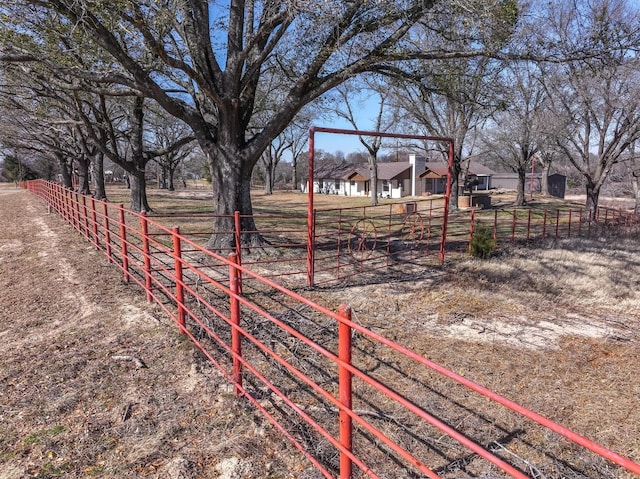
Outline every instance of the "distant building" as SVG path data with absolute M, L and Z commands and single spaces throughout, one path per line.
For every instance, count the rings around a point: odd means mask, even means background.
M 424 157 L 411 154 L 408 162 L 394 162 L 378 163 L 378 178 L 377 191 L 379 196 L 385 198 L 400 198 L 408 196 L 425 196 L 445 193 L 448 173 L 448 164 L 439 161 L 435 162 L 429 161 Z M 334 165 L 323 165 L 315 170 L 313 189 L 315 193 L 351 196 L 371 196 L 371 173 L 368 165 L 352 165 L 344 163 Z M 471 161 L 467 173 L 477 178 L 477 183 L 474 187 L 475 190 L 485 190 L 491 188 L 493 171 L 476 162 Z M 307 191 L 308 179 L 301 184 L 301 191 Z
M 495 173 L 493 177 L 493 188 L 509 190 L 517 190 L 518 182 L 518 175 L 513 173 Z M 555 173 L 548 176 L 548 187 L 550 195 L 559 198 L 564 198 L 566 189 L 567 176 Z M 542 173 L 528 173 L 525 177 L 525 182 L 524 189 L 525 193 L 533 192 L 536 193 L 541 193 Z

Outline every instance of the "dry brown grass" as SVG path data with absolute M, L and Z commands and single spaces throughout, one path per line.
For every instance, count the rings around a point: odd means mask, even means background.
M 136 289 L 121 283 L 119 272 L 29 194 L 4 187 L 0 202 L 0 336 L 3 342 L 0 364 L 0 478 L 55 477 L 151 477 L 172 478 L 219 477 L 218 464 L 239 459 L 239 477 L 286 478 L 314 477 L 311 469 L 256 413 L 233 400 L 227 385 L 158 312 L 146 304 Z M 392 281 L 383 275 L 384 283 L 307 291 L 307 296 L 331 307 L 350 302 L 356 321 L 639 462 L 640 458 L 640 413 L 638 409 L 640 354 L 638 345 L 640 248 L 634 238 L 614 244 L 596 241 L 561 242 L 534 249 L 516 249 L 488 261 L 466 259 Z M 516 461 L 535 478 L 630 477 L 600 460 L 437 377 L 396 358 L 359 336 L 354 345 L 369 354 L 360 365 L 385 378 L 396 377 L 397 386 L 485 445 L 498 441 Z M 427 427 L 415 424 L 412 432 L 446 452 L 446 457 L 433 456 L 433 463 L 445 477 L 493 477 L 498 473 Z M 152 199 L 152 205 L 183 210 L 186 204 L 167 195 Z M 284 203 L 305 210 L 296 193 L 277 194 L 278 211 Z M 379 419 L 380 425 L 397 438 L 404 437 L 392 421 Z M 148 368 L 136 368 L 135 363 L 112 359 L 127 354 L 143 360 Z M 207 208 L 208 199 L 186 198 L 194 210 Z M 385 477 L 415 477 L 389 469 Z M 388 404 L 388 414 L 399 420 L 403 415 Z M 271 198 L 256 198 L 269 211 Z M 363 389 L 359 397 L 370 400 L 375 395 Z M 406 368 L 407 374 L 398 378 L 395 367 Z M 357 407 L 371 409 L 365 400 Z

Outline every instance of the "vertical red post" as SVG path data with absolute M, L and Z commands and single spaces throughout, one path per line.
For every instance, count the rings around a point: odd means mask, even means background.
M 109 215 L 108 210 L 108 206 L 106 201 L 102 202 L 103 207 L 103 211 L 104 219 L 103 217 L 104 229 L 104 237 L 106 253 L 109 262 L 113 262 L 111 247 L 110 226 Z
M 559 234 L 559 227 L 560 213 L 560 209 L 556 210 L 556 221 L 555 234 L 555 238 L 557 241 Z
M 74 192 L 73 195 L 74 218 L 74 227 L 81 233 L 80 220 L 79 198 L 77 193 L 78 192 Z
M 69 198 L 70 192 L 66 187 L 63 191 L 63 216 L 67 223 L 71 223 L 70 214 L 70 203 Z
M 498 210 L 495 210 L 494 213 L 494 221 L 493 236 L 494 242 L 498 243 L 497 242 L 497 241 L 498 221 Z
M 427 257 L 429 254 L 429 249 L 431 237 L 431 229 L 433 213 L 433 200 L 430 200 L 430 204 L 428 222 L 427 234 L 426 253 Z
M 568 238 L 572 237 L 571 236 L 571 232 L 572 216 L 572 211 L 570 208 L 568 216 Z
M 242 354 L 242 337 L 240 329 L 239 275 L 239 271 L 237 267 L 237 257 L 235 253 L 229 254 L 229 279 L 231 292 L 230 297 L 231 345 L 233 361 L 234 392 L 237 398 L 241 395 L 242 387 L 242 366 L 241 362 Z
M 546 234 L 547 216 L 547 211 L 545 208 L 543 216 L 543 225 L 542 238 L 543 240 L 546 239 Z
M 237 258 L 241 258 L 241 251 L 242 247 L 241 240 L 241 229 L 240 212 L 235 210 L 234 215 L 234 239 Z
M 81 195 L 82 199 L 82 211 L 83 221 L 84 233 L 83 233 L 86 239 L 88 240 L 90 239 L 89 228 L 89 218 L 86 199 L 86 195 L 82 194 L 84 195 Z
M 314 141 L 315 129 L 311 126 L 309 134 L 309 151 L 308 174 L 308 182 L 307 186 L 308 192 L 307 230 L 307 286 L 314 286 L 314 277 L 315 249 L 314 239 L 315 221 L 314 198 L 314 194 L 313 190 L 314 184 Z
M 52 184 L 51 189 L 52 187 L 52 192 L 53 206 L 52 204 L 53 209 L 59 213 L 60 213 L 59 206 L 59 196 L 60 190 L 59 185 L 55 184 Z
M 314 286 L 315 282 L 315 257 L 316 233 L 317 211 L 314 209 L 311 216 L 312 225 L 309 233 L 310 239 L 310 247 L 311 255 L 309 260 L 308 269 L 308 286 Z
M 175 269 L 174 278 L 176 286 L 177 319 L 178 324 L 181 336 L 186 333 L 186 326 L 184 302 L 184 294 L 182 260 L 180 231 L 178 227 L 174 227 L 172 231 L 173 241 L 173 253 Z
M 122 265 L 124 276 L 124 281 L 129 283 L 130 276 L 129 272 L 128 249 L 126 233 L 126 226 L 125 221 L 124 208 L 123 204 L 119 204 L 118 207 L 119 229 L 121 241 L 122 261 Z
M 99 243 L 98 226 L 96 209 L 95 198 L 91 196 L 90 203 L 91 207 L 92 229 L 94 241 L 94 245 L 98 251 L 100 248 Z
M 449 204 L 451 196 L 451 189 L 453 178 L 454 154 L 454 144 L 453 140 L 449 140 L 449 147 L 448 170 L 446 189 L 445 196 L 444 213 L 440 251 L 440 263 L 444 263 L 445 255 L 447 230 L 448 220 Z
M 56 189 L 57 191 L 56 197 L 57 201 L 56 205 L 57 209 L 57 210 L 59 214 L 63 212 L 64 210 L 63 204 L 64 192 L 65 190 L 59 185 L 58 184 Z M 63 216 L 64 218 L 64 213 Z
M 146 293 L 146 298 L 148 302 L 152 302 L 152 286 L 151 269 L 150 250 L 148 230 L 148 222 L 145 211 L 140 213 L 141 224 L 142 248 L 144 264 L 145 287 Z
M 352 418 L 350 414 L 352 407 L 352 374 L 346 366 L 339 365 L 339 400 L 346 410 L 340 410 L 339 418 L 340 426 L 340 443 L 343 448 L 351 453 L 352 449 Z M 341 320 L 338 325 L 338 355 L 341 362 L 346 364 L 351 365 L 352 355 L 352 333 L 350 324 L 351 320 L 351 307 L 342 304 L 339 308 L 339 313 Z M 352 461 L 348 454 L 342 451 L 340 452 L 340 479 L 351 479 L 352 475 Z
M 235 243 L 237 259 L 237 264 L 240 265 L 242 264 L 242 240 L 241 219 L 239 211 L 234 211 L 234 227 Z M 239 280 L 238 285 L 239 289 L 239 293 L 242 294 L 242 272 L 238 270 L 238 276 Z

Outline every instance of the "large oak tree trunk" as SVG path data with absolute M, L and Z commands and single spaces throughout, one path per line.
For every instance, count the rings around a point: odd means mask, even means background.
M 522 206 L 526 205 L 525 192 L 526 172 L 526 168 L 518 168 L 517 174 L 518 178 L 517 188 L 516 201 L 515 206 Z M 533 176 L 530 181 L 534 181 Z
M 586 194 L 585 211 L 584 220 L 591 222 L 597 222 L 597 214 L 600 190 L 600 186 L 597 185 L 590 181 L 587 181 L 586 188 Z
M 369 163 L 371 183 L 371 205 L 374 206 L 378 205 L 378 182 L 377 161 L 377 157 L 370 155 L 369 158 Z
M 104 154 L 98 154 L 94 157 L 93 168 L 93 176 L 94 188 L 95 192 L 94 195 L 96 199 L 101 200 L 107 200 L 106 192 L 104 176 Z
M 90 195 L 91 193 L 89 183 L 89 160 L 85 157 L 80 157 L 78 160 L 78 175 L 79 177 L 78 192 L 84 195 Z
M 62 182 L 64 187 L 69 188 L 73 188 L 72 170 L 72 166 L 71 161 L 67 161 L 62 155 L 58 156 L 58 160 L 62 177 Z
M 264 244 L 264 240 L 258 232 L 254 221 L 251 197 L 251 179 L 253 168 L 255 163 L 239 155 L 234 158 L 230 158 L 226 155 L 216 155 L 209 151 L 208 158 L 216 158 L 210 164 L 214 202 L 214 211 L 216 215 L 214 220 L 213 233 L 206 246 L 212 250 L 221 251 L 236 247 L 234 214 L 237 210 L 241 216 L 241 246 L 258 247 Z M 237 164 L 241 162 L 241 169 Z
M 174 179 L 176 168 L 168 167 L 168 187 L 169 191 L 175 191 Z
M 296 156 L 294 154 L 292 161 L 292 178 L 293 188 L 294 192 L 299 190 L 298 179 L 298 171 L 297 173 L 298 168 Z
M 454 161 L 451 182 L 451 190 L 450 194 L 449 207 L 450 211 L 458 210 L 459 184 L 459 179 L 462 169 L 460 161 Z
M 148 212 L 152 211 L 148 203 L 146 192 L 146 186 L 145 171 L 136 170 L 136 171 L 127 172 L 130 179 L 130 199 L 131 201 L 130 206 L 133 212 Z

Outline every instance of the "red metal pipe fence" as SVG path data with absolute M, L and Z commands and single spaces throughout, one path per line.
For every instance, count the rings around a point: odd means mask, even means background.
M 626 470 L 640 475 L 640 465 L 410 350 L 355 322 L 348 306 L 340 306 L 338 313 L 310 300 L 241 264 L 238 254 L 231 251 L 227 257 L 207 250 L 182 234 L 178 228 L 168 228 L 150 217 L 125 210 L 120 204 L 115 211 L 99 200 L 87 202 L 56 184 L 38 181 L 23 184 L 97 247 L 122 270 L 125 278 L 141 286 L 149 301 L 155 302 L 233 385 L 235 395 L 252 403 L 309 461 L 324 477 L 346 479 L 357 477 L 450 477 L 448 473 L 464 472 L 470 461 L 480 461 L 483 472 L 489 475 L 504 474 L 515 478 L 540 477 L 529 461 L 501 452 L 511 441 L 542 460 L 561 453 L 547 445 L 532 444 L 528 434 L 539 437 L 538 428 L 565 439 Z M 512 212 L 503 219 L 494 213 L 490 218 L 498 238 L 513 238 L 514 218 Z M 470 391 L 490 400 L 480 411 L 469 398 Z M 452 426 L 457 413 L 474 418 L 473 424 Z M 563 233 L 563 216 L 556 212 L 553 229 L 557 237 Z M 556 460 L 553 468 L 572 467 L 571 460 Z M 532 220 L 523 216 L 527 237 L 531 236 Z M 529 420 L 522 430 L 522 418 Z M 618 217 L 615 222 L 631 222 Z M 576 215 L 566 214 L 567 221 Z

